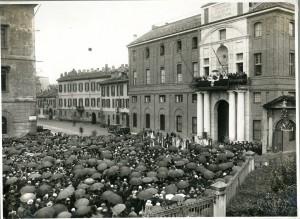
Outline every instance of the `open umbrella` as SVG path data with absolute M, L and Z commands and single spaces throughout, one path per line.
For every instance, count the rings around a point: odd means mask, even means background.
M 153 181 L 153 178 L 149 177 L 143 177 L 142 179 L 143 183 L 147 183 L 145 184 L 150 183 Z
M 113 157 L 111 152 L 107 150 L 104 151 L 103 150 L 101 154 L 102 158 L 108 159 L 111 159 Z
M 45 184 L 41 185 L 38 189 L 38 194 L 41 194 L 39 195 L 44 196 L 46 194 L 50 193 L 51 190 L 52 192 L 52 187 L 50 185 Z
M 147 177 L 156 177 L 157 176 L 157 172 L 153 171 L 149 171 L 151 172 L 147 172 Z
M 168 177 L 168 172 L 158 172 L 157 177 L 163 179 L 164 179 Z
M 101 197 L 102 197 L 102 199 L 106 200 L 111 203 L 114 204 L 124 203 L 123 202 L 123 201 L 121 197 L 115 193 L 111 191 L 107 191 L 103 193 Z
M 72 216 L 72 214 L 71 213 L 67 211 L 64 211 L 60 213 L 57 215 L 57 218 L 71 218 Z
M 113 214 L 117 216 L 118 215 L 126 209 L 126 206 L 123 204 L 118 204 L 116 205 L 112 208 L 112 210 Z
M 61 173 L 55 173 L 57 174 L 53 174 L 50 179 L 53 180 L 61 179 L 65 177 L 65 175 Z
M 84 180 L 84 183 L 90 185 L 94 183 L 96 181 L 92 178 L 88 178 Z
M 33 193 L 25 193 L 20 197 L 20 201 L 24 203 L 25 203 L 29 200 L 32 199 L 33 201 L 36 197 L 37 196 Z
M 184 166 L 185 164 L 186 163 L 182 160 L 178 160 L 180 161 L 175 161 L 175 166 Z
M 100 190 L 105 187 L 104 186 L 103 184 L 98 182 L 99 183 L 93 183 L 95 184 L 91 185 L 90 190 L 93 191 Z
M 142 165 L 138 165 L 135 169 L 135 171 L 140 172 L 146 171 L 147 170 L 146 166 Z
M 145 190 L 142 190 L 144 191 L 139 192 L 137 196 L 139 199 L 143 200 L 147 200 L 152 198 L 153 197 L 153 193 L 152 192 L 148 190 L 149 191 Z
M 197 166 L 197 164 L 193 162 L 189 162 L 191 163 L 187 163 L 186 168 L 191 170 L 195 170 Z
M 177 187 L 180 189 L 184 189 L 188 187 L 189 187 L 189 182 L 184 180 L 181 180 L 177 183 Z
M 20 190 L 21 195 L 23 195 L 25 193 L 35 193 L 35 186 L 25 185 L 27 186 L 22 187 Z
M 32 179 L 39 179 L 42 175 L 38 173 L 33 173 L 29 175 L 29 178 Z
M 76 213 L 75 211 L 76 216 L 80 216 L 81 217 L 86 215 L 90 213 L 91 209 L 91 206 L 79 206 L 79 207 L 76 211 Z
M 172 194 L 167 194 L 165 198 L 168 200 L 170 200 L 175 196 Z
M 104 162 L 100 163 L 97 167 L 97 170 L 102 171 L 103 171 L 108 168 L 108 165 Z
M 68 208 L 63 204 L 58 203 L 58 204 L 53 205 L 52 207 L 54 208 L 55 212 L 56 215 L 60 214 L 62 212 L 68 211 Z
M 170 152 L 177 152 L 178 150 L 179 149 L 175 146 L 169 146 L 168 149 Z
M 142 179 L 137 177 L 134 177 L 130 179 L 129 183 L 132 185 L 141 185 L 143 183 Z
M 35 218 L 53 218 L 55 214 L 55 209 L 52 207 L 46 207 L 39 209 L 34 215 Z
M 115 165 L 115 162 L 109 159 L 105 159 L 103 161 L 108 165 L 106 166 L 110 167 Z
M 194 199 L 188 199 L 183 202 L 186 204 L 191 204 L 196 202 L 198 200 L 196 199 L 192 198 Z
M 159 193 L 157 192 L 159 191 L 155 188 L 149 188 L 145 190 L 145 191 L 149 192 L 154 195 L 155 194 Z
M 106 173 L 108 176 L 113 176 L 117 174 L 118 174 L 119 170 L 119 167 L 117 166 L 113 166 L 109 168 Z
M 69 197 L 73 194 L 75 190 L 73 186 L 68 186 L 68 187 L 64 189 L 61 191 L 60 192 L 57 197 L 57 200 L 65 199 Z
M 76 201 L 74 205 L 77 209 L 78 208 L 81 206 L 88 206 L 89 204 L 89 200 L 86 198 L 81 198 L 77 200 Z
M 18 178 L 16 177 L 11 177 L 7 179 L 6 182 L 7 185 L 11 185 L 17 182 L 18 180 Z
M 11 169 L 11 167 L 7 165 L 3 164 L 5 165 L 2 166 L 3 172 L 9 172 Z
M 78 199 L 84 197 L 86 193 L 85 189 L 77 189 L 74 193 L 76 199 Z
M 97 172 L 98 173 L 94 173 L 91 177 L 91 178 L 96 179 L 101 179 L 102 178 L 102 174 Z
M 91 158 L 86 162 L 91 166 L 96 166 L 97 164 L 97 159 L 93 158 Z
M 171 184 L 167 186 L 166 186 L 165 190 L 167 194 L 175 194 L 176 193 L 178 189 L 176 185 L 175 184 Z
M 174 201 L 180 202 L 184 201 L 185 197 L 184 199 L 184 196 L 176 195 L 174 197 L 173 196 L 171 200 Z
M 50 172 L 45 172 L 42 174 L 42 178 L 46 179 L 51 177 L 52 175 L 52 173 Z
M 43 161 L 42 164 L 42 168 L 46 168 L 51 167 L 54 165 L 49 161 Z
M 130 168 L 126 166 L 122 166 L 120 169 L 120 176 L 122 177 L 129 176 L 131 172 L 131 169 Z
M 142 176 L 143 175 L 139 172 L 132 172 L 130 176 L 131 178 L 135 177 L 138 178 Z
M 84 183 L 80 183 L 77 187 L 77 189 L 85 189 L 89 188 L 89 185 L 88 185 Z

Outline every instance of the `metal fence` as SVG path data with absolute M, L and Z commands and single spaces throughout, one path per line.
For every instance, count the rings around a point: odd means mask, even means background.
M 252 171 L 250 165 L 250 159 L 247 159 L 243 165 L 242 165 L 240 170 L 236 173 L 227 185 L 225 192 L 226 194 L 226 205 L 228 205 L 232 199 L 236 194 L 238 190 L 238 189 L 242 184 L 250 172 Z
M 197 200 L 191 203 L 184 203 L 184 204 L 177 206 L 167 208 L 169 209 L 164 209 L 157 212 L 151 212 L 147 215 L 144 216 L 149 217 L 209 217 L 213 216 L 214 196 L 210 196 L 212 197 L 209 197 Z

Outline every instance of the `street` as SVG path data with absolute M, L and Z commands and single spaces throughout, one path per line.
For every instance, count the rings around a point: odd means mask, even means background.
M 106 128 L 102 128 L 97 124 L 84 123 L 80 122 L 76 122 L 76 126 L 73 126 L 73 122 L 69 121 L 46 120 L 38 120 L 37 125 L 39 126 L 43 126 L 44 129 L 48 129 L 52 131 L 53 132 L 60 132 L 72 135 L 74 134 L 79 135 L 81 134 L 79 130 L 81 126 L 83 128 L 83 132 L 82 135 L 84 136 L 88 136 L 92 135 L 92 132 L 96 131 L 97 136 L 98 135 L 106 135 L 110 134 L 108 133 Z

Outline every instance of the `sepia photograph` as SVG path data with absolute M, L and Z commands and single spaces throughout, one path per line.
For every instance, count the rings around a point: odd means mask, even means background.
M 0 217 L 6 219 L 31 218 L 91 218 L 194 217 L 288 217 L 297 218 L 297 185 L 299 158 L 298 101 L 298 2 L 293 0 L 269 1 L 234 1 L 164 0 L 58 1 L 0 1 L 1 47 L 1 115 L 2 124 Z

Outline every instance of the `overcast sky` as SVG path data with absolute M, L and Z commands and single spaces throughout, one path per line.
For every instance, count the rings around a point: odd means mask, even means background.
M 106 1 L 100 2 L 42 2 L 35 16 L 36 38 L 37 75 L 49 76 L 50 83 L 55 83 L 60 74 L 66 71 L 71 71 L 73 68 L 78 69 L 100 68 L 106 64 L 118 66 L 123 63 L 128 64 L 128 51 L 126 46 L 134 39 L 132 35 L 136 34 L 140 36 L 150 30 L 153 24 L 161 24 L 187 17 L 200 13 L 200 8 L 205 2 L 197 0 L 150 0 L 146 1 L 116 1 L 110 2 Z M 87 50 L 92 47 L 92 51 Z

